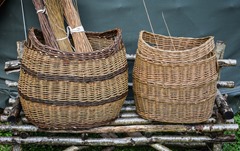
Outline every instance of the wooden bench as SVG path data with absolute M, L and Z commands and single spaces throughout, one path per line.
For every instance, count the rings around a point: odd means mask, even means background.
M 10 98 L 8 103 L 9 105 L 4 110 L 0 117 L 0 121 L 4 124 L 0 124 L 0 131 L 12 132 L 13 136 L 9 137 L 5 136 L 0 136 L 0 144 L 13 144 L 13 150 L 21 150 L 21 144 L 33 144 L 71 146 L 65 150 L 72 151 L 70 150 L 79 149 L 89 146 L 106 146 L 110 150 L 114 148 L 113 146 L 127 146 L 148 145 L 157 150 L 169 151 L 172 146 L 189 147 L 200 147 L 207 146 L 215 151 L 221 150 L 222 144 L 226 142 L 234 142 L 236 138 L 234 134 L 229 135 L 225 135 L 225 131 L 237 131 L 239 127 L 234 121 L 232 109 L 228 105 L 227 100 L 227 96 L 221 94 L 219 90 L 217 93 L 215 104 L 211 118 L 204 123 L 194 124 L 173 124 L 156 122 L 143 119 L 135 112 L 136 108 L 134 104 L 134 100 L 126 100 L 122 108 L 119 118 L 105 126 L 90 129 L 66 131 L 64 130 L 42 130 L 28 122 L 21 110 L 21 107 L 18 98 Z M 10 73 L 19 71 L 20 64 L 18 60 L 6 62 L 5 71 Z M 221 59 L 221 56 L 218 62 L 221 67 L 231 66 L 236 65 L 236 60 L 227 59 Z M 230 88 L 234 87 L 234 82 L 230 81 L 219 81 L 217 87 L 226 87 Z M 17 82 L 6 81 L 7 86 L 17 86 Z M 94 134 L 92 133 L 101 135 L 101 138 L 94 138 L 87 134 Z M 129 61 L 134 60 L 135 55 L 126 55 Z M 62 133 L 67 134 L 63 137 L 59 136 L 49 137 L 53 134 L 59 134 Z M 45 132 L 40 136 L 32 135 L 33 132 Z M 129 83 L 129 89 L 131 89 L 133 83 Z M 121 137 L 119 134 L 123 133 L 125 137 Z M 74 137 L 71 136 L 74 134 L 79 134 Z M 20 48 L 18 52 L 21 52 Z

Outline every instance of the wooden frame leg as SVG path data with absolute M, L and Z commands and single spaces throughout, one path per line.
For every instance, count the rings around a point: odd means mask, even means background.
M 21 144 L 14 144 L 12 150 L 13 151 L 22 151 Z

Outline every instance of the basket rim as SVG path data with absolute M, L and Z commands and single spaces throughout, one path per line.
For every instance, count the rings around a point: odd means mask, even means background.
M 148 58 L 150 57 L 143 55 L 145 54 L 141 54 L 141 51 L 138 50 L 136 53 L 136 58 L 141 58 L 139 59 L 144 60 L 150 63 L 151 64 L 164 66 L 168 66 L 171 67 L 169 66 L 179 67 L 188 65 L 191 66 L 198 65 L 200 63 L 205 63 L 209 62 L 209 60 L 217 60 L 216 56 L 216 53 L 214 52 L 210 52 L 207 57 L 207 58 L 197 60 L 193 61 L 185 61 L 177 62 L 179 61 L 173 62 L 167 62 L 162 59 L 156 60 L 157 59 Z M 217 67 L 218 65 L 217 61 L 216 62 Z
M 201 39 L 208 39 L 208 40 L 204 42 L 207 43 L 208 43 L 212 41 L 213 39 L 214 41 L 214 36 L 209 36 L 198 38 L 187 37 L 183 37 L 165 36 L 166 35 L 152 33 L 145 30 L 141 30 L 143 31 L 140 31 L 139 37 L 139 41 L 143 43 L 152 49 L 163 52 L 171 53 L 175 54 L 173 53 L 184 53 L 192 51 L 198 48 L 200 48 L 204 46 L 202 45 L 195 47 L 194 47 L 190 49 L 180 50 L 176 51 L 166 50 L 158 48 L 156 48 L 150 45 L 143 39 L 143 35 L 146 34 L 148 34 L 152 36 L 156 36 L 165 38 L 180 39 L 189 39 L 193 40 L 196 39 L 194 40 Z
M 29 33 L 28 34 L 29 36 L 27 42 L 25 42 L 25 46 L 32 49 L 34 48 L 36 50 L 49 56 L 57 57 L 62 58 L 78 58 L 78 60 L 86 60 L 97 59 L 106 58 L 108 57 L 117 51 L 122 49 L 124 46 L 124 44 L 122 42 L 122 33 L 121 29 L 117 28 L 110 30 L 109 30 L 102 32 L 86 32 L 86 35 L 92 37 L 106 39 L 108 39 L 107 36 L 112 34 L 114 38 L 112 44 L 105 48 L 100 50 L 95 50 L 91 52 L 70 52 L 64 51 L 54 48 L 51 47 L 42 43 L 41 42 L 37 36 L 37 31 L 40 35 L 42 33 L 41 30 L 34 28 L 33 27 L 29 29 Z M 63 57 L 66 56 L 68 57 Z

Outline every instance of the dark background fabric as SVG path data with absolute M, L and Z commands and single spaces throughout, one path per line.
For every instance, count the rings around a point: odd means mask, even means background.
M 215 41 L 219 40 L 224 41 L 227 46 L 225 53 L 224 58 L 235 59 L 240 63 L 240 35 L 240 1 L 238 0 L 193 0 L 146 0 L 146 3 L 155 33 L 166 35 L 168 34 L 161 15 L 163 11 L 172 36 L 195 37 L 201 37 L 211 35 L 215 37 Z M 84 28 L 88 31 L 103 31 L 115 28 L 121 28 L 123 33 L 123 40 L 129 54 L 135 54 L 137 47 L 137 42 L 140 30 L 144 30 L 151 31 L 143 5 L 142 0 L 78 0 L 79 11 Z M 5 61 L 15 60 L 17 55 L 16 50 L 16 41 L 25 39 L 24 34 L 20 0 L 7 0 L 0 8 L 0 94 L 0 106 L 4 106 L 7 99 L 12 93 L 16 92 L 16 89 L 6 87 L 5 82 L 6 79 L 16 81 L 18 78 L 18 74 L 12 74 L 6 75 L 3 70 Z M 223 68 L 221 71 L 221 80 L 226 80 L 235 81 L 236 87 L 232 89 L 220 89 L 224 93 L 228 93 L 231 99 L 229 101 L 235 112 L 239 110 L 240 82 L 240 72 L 239 63 L 234 67 Z M 31 0 L 23 0 L 27 30 L 31 27 L 39 28 L 39 24 L 36 12 Z M 133 61 L 129 61 L 129 81 L 132 81 L 131 75 L 132 71 Z M 129 97 L 132 97 L 132 93 L 129 93 Z

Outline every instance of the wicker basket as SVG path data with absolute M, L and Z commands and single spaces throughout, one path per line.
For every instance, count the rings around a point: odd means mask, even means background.
M 144 31 L 141 31 L 140 34 L 138 44 L 138 48 L 141 52 L 143 55 L 147 56 L 153 60 L 158 60 L 162 62 L 188 62 L 197 60 L 212 52 L 215 46 L 214 41 L 214 37 L 211 36 L 203 38 L 194 38 L 174 37 L 170 37 L 152 33 Z
M 117 118 L 123 103 L 127 95 L 128 87 L 128 79 L 126 55 L 125 49 L 121 37 L 121 31 L 117 29 L 101 33 L 87 33 L 88 38 L 94 50 L 93 52 L 85 53 L 74 53 L 56 50 L 45 45 L 40 31 L 32 29 L 29 32 L 29 37 L 28 41 L 25 45 L 24 52 L 21 63 L 21 69 L 19 83 L 19 88 L 20 100 L 27 118 L 31 122 L 41 128 L 54 129 L 74 129 L 89 128 L 103 125 Z
M 140 32 L 139 43 L 133 71 L 133 87 L 136 105 L 138 114 L 144 118 L 155 121 L 175 123 L 197 123 L 205 121 L 211 116 L 213 106 L 217 89 L 216 85 L 218 74 L 218 66 L 216 56 L 213 50 L 214 48 L 214 42 L 213 37 L 201 38 L 193 39 L 195 38 L 173 38 L 175 50 L 170 51 L 172 48 L 169 37 L 153 34 L 144 31 Z

